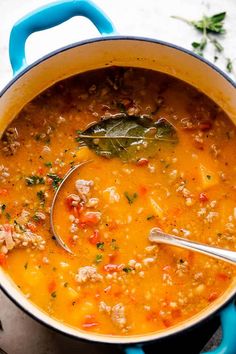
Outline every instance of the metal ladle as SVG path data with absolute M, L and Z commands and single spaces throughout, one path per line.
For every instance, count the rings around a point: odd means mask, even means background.
M 150 242 L 166 244 L 183 248 L 210 256 L 236 265 L 236 252 L 211 246 L 197 242 L 185 239 L 172 235 L 163 232 L 158 228 L 151 228 L 150 232 L 148 237 Z M 56 240 L 61 247 L 66 251 L 73 255 L 75 254 L 72 251 L 65 243 L 58 233 L 56 231 L 54 225 L 54 211 L 56 202 L 59 194 L 64 184 L 71 176 L 77 169 L 86 164 L 91 162 L 91 160 L 80 163 L 76 165 L 68 171 L 65 175 L 54 196 L 52 202 L 50 216 L 50 222 L 51 230 Z
M 149 240 L 152 242 L 166 244 L 174 246 L 180 247 L 201 253 L 233 264 L 236 265 L 236 251 L 233 251 L 220 248 L 211 246 L 194 241 L 190 241 L 186 239 L 168 234 L 163 232 L 157 228 L 152 228 L 149 235 Z
M 67 246 L 59 234 L 56 232 L 54 224 L 54 211 L 56 202 L 61 190 L 63 186 L 67 180 L 77 169 L 86 164 L 91 162 L 91 160 L 87 160 L 89 161 L 84 161 L 72 167 L 65 175 L 59 186 L 54 195 L 51 206 L 50 211 L 50 224 L 51 230 L 56 240 L 61 247 L 66 251 L 73 255 L 75 255 L 74 254 L 71 249 Z

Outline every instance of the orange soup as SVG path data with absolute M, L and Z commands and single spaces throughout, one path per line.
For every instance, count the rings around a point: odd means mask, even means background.
M 155 227 L 184 238 L 236 251 L 236 153 L 235 127 L 223 111 L 207 97 L 187 84 L 164 74 L 142 69 L 112 67 L 82 74 L 55 84 L 26 105 L 5 132 L 0 144 L 0 264 L 12 278 L 27 298 L 53 317 L 81 330 L 114 335 L 130 335 L 148 333 L 166 329 L 190 318 L 204 309 L 224 293 L 236 274 L 233 266 L 193 252 L 165 245 L 151 244 L 148 239 L 149 231 Z M 73 166 L 85 161 L 89 161 L 77 169 L 61 189 L 54 213 L 55 229 L 74 254 L 68 253 L 59 246 L 50 228 L 50 209 L 53 197 L 65 175 Z

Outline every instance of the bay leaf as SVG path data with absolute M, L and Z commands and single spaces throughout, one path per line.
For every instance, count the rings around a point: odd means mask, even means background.
M 155 156 L 158 151 L 159 144 L 165 143 L 170 144 L 175 144 L 178 142 L 178 138 L 176 130 L 172 124 L 163 118 L 155 121 L 147 115 L 137 116 L 129 116 L 126 114 L 118 114 L 111 117 L 103 119 L 99 122 L 91 126 L 83 132 L 78 132 L 77 140 L 82 144 L 85 144 L 99 155 L 108 158 L 119 157 L 125 161 L 137 161 L 140 157 L 149 158 Z

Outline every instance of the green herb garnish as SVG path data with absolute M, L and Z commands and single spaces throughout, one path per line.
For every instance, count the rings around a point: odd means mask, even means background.
M 210 180 L 211 178 L 211 176 L 210 175 L 206 175 L 207 179 Z
M 101 254 L 97 254 L 95 258 L 95 263 L 97 264 L 101 262 L 103 258 L 103 255 Z
M 44 205 L 45 203 L 45 192 L 41 190 L 37 192 L 37 197 L 39 198 L 40 202 L 40 204 Z
M 232 73 L 233 69 L 233 64 L 231 59 L 230 58 L 226 58 L 226 68 L 229 73 Z
M 153 215 L 148 215 L 146 219 L 149 220 L 151 220 L 155 218 L 155 216 Z
M 34 217 L 32 217 L 35 222 L 37 222 L 41 219 L 36 215 L 36 214 L 32 216 Z
M 5 215 L 8 220 L 12 219 L 11 218 L 10 212 L 9 214 L 7 211 Z
M 121 113 L 127 113 L 127 111 L 125 106 L 122 102 L 118 102 L 116 103 L 117 107 Z
M 128 267 L 124 267 L 123 270 L 124 272 L 129 273 L 132 271 L 132 268 Z
M 29 186 L 37 185 L 42 184 L 40 185 L 45 184 L 44 178 L 40 176 L 34 175 L 30 176 L 29 176 L 25 178 L 26 185 Z
M 20 231 L 25 232 L 26 230 L 24 227 L 15 220 L 14 221 L 14 225 L 20 229 Z
M 28 266 L 28 262 L 27 261 L 24 265 L 25 270 L 27 270 Z
M 96 245 L 97 249 L 104 250 L 104 242 L 98 242 Z
M 204 15 L 201 20 L 195 21 L 187 21 L 194 26 L 194 27 L 202 32 L 206 31 L 209 32 L 220 34 L 222 34 L 226 32 L 224 28 L 224 22 L 226 14 L 226 12 L 222 12 L 211 16 L 206 16 Z
M 43 164 L 47 167 L 50 167 L 51 169 L 52 165 L 52 162 L 46 162 Z
M 188 24 L 192 26 L 200 32 L 202 33 L 202 39 L 198 42 L 192 42 L 193 51 L 197 54 L 203 56 L 204 54 L 204 50 L 209 42 L 214 48 L 216 53 L 220 54 L 226 62 L 226 67 L 227 71 L 231 73 L 233 71 L 233 67 L 232 60 L 224 55 L 224 48 L 217 38 L 216 40 L 215 36 L 218 36 L 220 38 L 221 35 L 226 33 L 224 26 L 224 21 L 226 16 L 226 12 L 222 12 L 211 16 L 204 16 L 199 20 L 188 20 L 184 18 L 177 16 L 172 16 L 173 18 L 181 20 Z M 218 55 L 214 55 L 214 61 L 218 60 Z
M 51 293 L 51 296 L 52 298 L 56 298 L 57 294 L 56 295 L 56 291 L 55 291 Z
M 118 250 L 119 248 L 116 243 L 116 239 L 112 239 L 111 244 L 110 245 L 113 250 Z
M 6 209 L 6 205 L 4 204 L 2 204 L 1 207 L 1 213 L 3 214 Z
M 127 198 L 128 202 L 130 205 L 134 203 L 133 202 L 137 199 L 138 195 L 136 192 L 132 194 L 128 193 L 129 192 L 124 192 L 125 197 Z
M 50 174 L 47 174 L 48 177 L 52 179 L 52 185 L 55 190 L 57 189 L 59 185 L 62 180 L 62 178 L 61 178 L 56 174 L 48 173 Z

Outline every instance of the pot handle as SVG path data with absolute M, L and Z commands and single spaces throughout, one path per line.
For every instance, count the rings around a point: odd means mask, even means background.
M 89 0 L 62 0 L 42 7 L 28 14 L 17 22 L 13 27 L 11 31 L 9 43 L 9 56 L 14 75 L 27 66 L 25 55 L 25 44 L 27 39 L 32 33 L 50 28 L 58 25 L 66 21 L 75 16 L 83 16 L 89 19 L 97 28 L 101 35 L 113 35 L 117 33 L 112 23 L 102 10 Z
M 209 352 L 201 353 L 204 354 L 235 354 L 236 352 L 236 306 L 234 302 L 232 302 L 232 303 L 222 310 L 220 314 L 221 323 L 222 331 L 222 340 L 220 344 L 215 350 Z
M 236 306 L 234 302 L 230 303 L 226 308 L 221 311 L 220 315 L 222 331 L 222 339 L 221 344 L 214 350 L 209 352 L 205 352 L 201 354 L 236 354 Z M 142 349 L 141 345 L 136 345 L 124 348 L 124 353 L 127 354 L 145 354 L 144 350 Z

